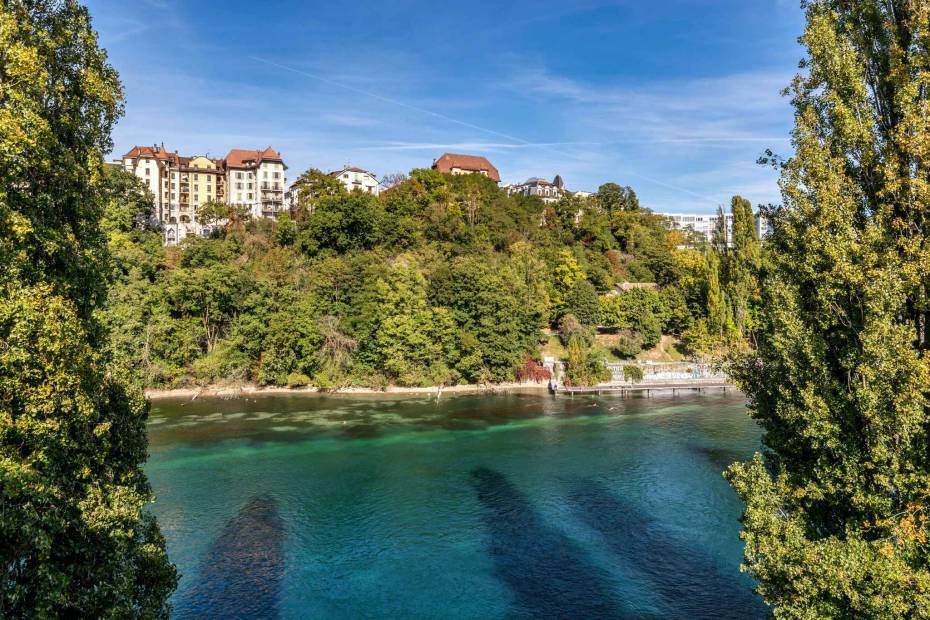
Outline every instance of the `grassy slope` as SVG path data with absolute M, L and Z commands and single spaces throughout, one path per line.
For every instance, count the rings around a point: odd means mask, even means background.
M 684 361 L 688 359 L 683 351 L 680 341 L 672 335 L 663 335 L 658 345 L 650 350 L 643 351 L 634 358 L 639 361 L 668 362 Z M 553 335 L 548 337 L 548 341 L 541 349 L 541 356 L 552 356 L 558 359 L 565 359 L 567 352 L 557 336 Z M 610 361 L 623 361 L 611 352 L 611 343 L 614 336 L 606 334 L 600 334 L 596 336 L 596 343 L 607 350 Z

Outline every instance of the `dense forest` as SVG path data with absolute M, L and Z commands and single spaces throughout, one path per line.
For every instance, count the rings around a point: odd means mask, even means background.
M 568 363 L 568 381 L 591 383 L 603 378 L 604 360 L 630 358 L 656 345 L 663 334 L 673 334 L 688 353 L 707 356 L 738 341 L 750 321 L 760 250 L 749 201 L 734 197 L 734 244 L 698 239 L 668 229 L 664 219 L 639 205 L 634 190 L 607 182 L 593 197 L 568 196 L 549 206 L 536 197 L 512 196 L 481 175 L 452 176 L 418 168 L 379 195 L 346 192 L 337 180 L 312 169 L 301 176 L 299 209 L 276 220 L 251 220 L 236 206 L 205 204 L 198 217 L 219 224 L 212 238 L 188 238 L 178 247 L 163 247 L 152 217 L 152 198 L 134 177 L 112 168 L 106 178 L 109 201 L 104 225 L 111 249 L 114 282 L 101 318 L 112 335 L 112 354 L 124 365 L 139 369 L 145 387 L 164 387 L 249 382 L 265 385 L 316 386 L 323 388 L 446 385 L 540 378 L 540 355 L 554 329 Z M 624 281 L 657 283 L 657 287 L 617 292 L 614 285 Z M 595 339 L 597 328 L 611 336 Z

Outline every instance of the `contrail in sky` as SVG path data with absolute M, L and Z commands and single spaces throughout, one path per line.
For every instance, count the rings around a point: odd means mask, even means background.
M 348 85 L 311 73 L 256 56 L 248 56 L 252 60 L 322 82 L 338 88 L 377 100 L 414 111 L 465 127 L 507 139 L 522 145 L 536 147 L 573 159 L 578 159 L 577 155 L 528 141 L 521 138 L 453 118 L 443 114 Z M 715 204 L 719 201 L 684 188 L 669 184 L 657 179 L 628 170 L 627 174 L 661 187 L 686 194 Z

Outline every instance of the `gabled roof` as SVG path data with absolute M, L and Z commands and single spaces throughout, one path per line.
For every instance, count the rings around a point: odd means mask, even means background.
M 250 168 L 255 166 L 264 161 L 272 161 L 284 163 L 280 154 L 281 153 L 274 151 L 270 146 L 263 150 L 231 149 L 225 158 L 227 167 L 234 168 Z
M 123 158 L 138 158 L 149 157 L 161 160 L 165 160 L 172 157 L 177 157 L 177 152 L 170 153 L 162 146 L 142 146 L 138 145 L 133 147 L 130 151 L 123 156 Z
M 340 175 L 345 172 L 353 172 L 367 174 L 373 178 L 377 180 L 376 176 L 372 173 L 366 170 L 356 167 L 347 166 L 341 169 L 329 172 L 328 174 L 335 177 Z
M 556 187 L 560 189 L 564 188 L 564 183 L 559 175 L 556 175 L 552 182 L 543 178 L 537 177 L 531 177 L 522 183 L 518 185 L 518 187 L 533 186 L 547 186 Z
M 483 156 L 479 156 L 460 154 L 444 153 L 441 157 L 434 161 L 432 168 L 445 173 L 451 172 L 452 168 L 475 172 L 485 172 L 487 176 L 496 182 L 500 183 L 500 176 L 498 170 Z

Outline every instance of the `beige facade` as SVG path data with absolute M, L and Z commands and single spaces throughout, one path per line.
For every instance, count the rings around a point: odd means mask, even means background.
M 197 215 L 200 208 L 209 201 L 248 205 L 253 217 L 274 217 L 283 209 L 284 173 L 286 169 L 280 154 L 269 147 L 263 151 L 232 149 L 225 159 L 214 159 L 204 156 L 185 157 L 157 146 L 136 146 L 122 157 L 121 166 L 142 180 L 154 195 L 157 219 L 163 227 L 165 244 L 172 245 L 188 236 L 209 234 L 210 228 L 199 221 Z

